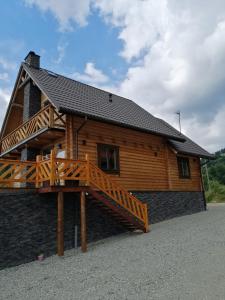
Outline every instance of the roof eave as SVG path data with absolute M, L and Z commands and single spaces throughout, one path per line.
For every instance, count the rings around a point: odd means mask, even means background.
M 201 154 L 192 152 L 180 151 L 176 149 L 177 153 L 182 155 L 182 154 L 184 155 L 195 156 L 200 158 L 213 159 L 211 160 L 215 159 L 215 155 L 213 154 L 208 153 L 210 154 Z
M 169 139 L 175 140 L 181 142 L 185 142 L 185 139 L 182 137 L 177 137 L 161 133 L 151 130 L 144 129 L 130 125 L 122 123 L 107 119 L 103 117 L 100 117 L 85 113 L 70 109 L 66 109 L 65 107 L 59 106 L 58 109 L 60 113 L 72 114 L 80 116 L 86 116 L 91 119 L 96 120 L 107 123 L 116 125 L 121 127 L 133 129 L 139 131 L 153 134 L 158 136 L 162 136 Z
M 21 64 L 18 72 L 17 75 L 15 83 L 13 89 L 10 99 L 9 103 L 8 104 L 4 119 L 3 120 L 2 126 L 1 127 L 0 136 L 0 140 L 1 140 L 5 130 L 5 128 L 7 121 L 8 116 L 10 112 L 11 107 L 14 99 L 15 94 L 18 84 L 21 73 L 23 69 L 23 64 Z

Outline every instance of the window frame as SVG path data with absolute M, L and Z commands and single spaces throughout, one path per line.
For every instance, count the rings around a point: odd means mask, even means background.
M 177 156 L 177 162 L 179 174 L 179 178 L 184 179 L 191 179 L 190 161 L 188 157 L 181 156 Z M 183 173 L 182 166 L 182 162 L 180 161 L 185 160 L 187 162 L 188 174 L 189 175 L 184 175 Z
M 120 175 L 120 157 L 119 150 L 120 152 L 119 146 L 115 145 L 109 144 L 98 143 L 97 146 L 97 151 L 98 167 L 103 171 L 110 174 L 115 174 Z M 108 147 L 111 148 L 116 149 L 116 162 L 117 168 L 115 169 L 102 169 L 101 164 L 101 152 L 104 147 Z

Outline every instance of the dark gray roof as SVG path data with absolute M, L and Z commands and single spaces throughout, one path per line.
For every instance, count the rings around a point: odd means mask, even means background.
M 185 139 L 185 142 L 174 141 L 174 140 L 169 139 L 169 142 L 174 149 L 179 153 L 185 154 L 202 157 L 203 158 L 214 158 L 214 155 L 211 154 L 197 144 L 185 135 L 183 134 L 180 135 Z M 165 126 L 172 127 L 172 126 L 168 124 L 168 123 L 161 119 L 159 119 Z
M 44 69 L 39 69 L 33 68 L 24 63 L 23 65 L 25 69 L 30 75 L 39 87 L 48 97 L 59 110 L 63 112 L 86 115 L 91 117 L 101 119 L 110 122 L 117 123 L 121 125 L 138 129 L 169 137 L 173 139 L 184 141 L 184 139 L 180 136 L 178 131 L 171 127 L 172 128 L 167 127 L 151 114 L 139 106 L 134 102 L 130 100 L 113 94 L 112 97 L 112 102 L 109 101 L 109 92 L 104 91 L 54 73 Z
M 186 138 L 186 141 L 183 143 L 177 141 L 171 140 L 170 141 L 171 145 L 176 149 L 178 153 L 188 154 L 188 155 L 192 154 L 194 156 L 198 156 L 202 158 L 214 158 L 214 155 L 211 154 L 205 150 L 186 136 L 182 135 L 182 136 Z
M 212 155 L 193 142 L 170 125 L 164 121 L 155 117 L 131 100 L 112 94 L 112 102 L 109 101 L 109 92 L 87 85 L 66 77 L 41 68 L 39 69 L 33 68 L 25 63 L 21 64 L 24 68 L 39 87 L 56 107 L 61 112 L 78 114 L 82 115 L 86 115 L 92 118 L 97 119 L 148 132 L 167 137 L 172 145 L 176 148 L 177 151 L 202 157 L 211 157 Z

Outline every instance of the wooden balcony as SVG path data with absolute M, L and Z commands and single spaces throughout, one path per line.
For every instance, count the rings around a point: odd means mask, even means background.
M 36 138 L 38 137 L 44 139 L 54 139 L 58 138 L 62 135 L 56 133 L 57 132 L 62 131 L 61 132 L 65 130 L 65 121 L 62 114 L 58 113 L 54 107 L 50 105 L 48 105 L 41 110 L 26 122 L 21 125 L 2 139 L 1 142 L 1 157 L 8 153 L 16 149 L 26 143 L 30 142 L 35 148 L 35 137 L 36 139 L 36 144 L 41 145 L 41 141 Z M 45 133 L 50 130 L 55 131 L 53 138 L 48 134 Z

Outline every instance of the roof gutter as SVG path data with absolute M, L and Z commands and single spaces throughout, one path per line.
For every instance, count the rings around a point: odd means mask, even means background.
M 84 127 L 87 122 L 88 118 L 86 115 L 85 118 L 83 122 L 81 124 L 77 129 L 75 133 L 76 135 L 76 160 L 80 159 L 79 158 L 79 154 L 78 139 L 80 130 Z
M 215 158 L 215 156 L 213 155 L 209 155 L 211 154 L 207 155 L 201 154 L 188 152 L 184 152 L 178 151 L 178 153 L 191 156 L 196 156 L 200 158 L 208 159 L 208 161 L 210 160 L 214 160 Z

